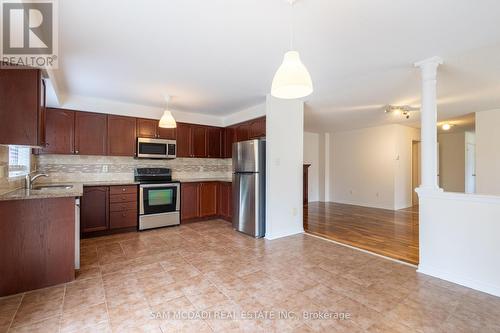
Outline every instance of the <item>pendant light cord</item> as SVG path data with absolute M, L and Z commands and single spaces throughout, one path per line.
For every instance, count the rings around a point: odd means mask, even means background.
M 289 14 L 290 26 L 290 51 L 293 51 L 294 49 L 294 32 L 293 17 L 294 19 L 293 13 L 294 1 L 290 1 L 290 10 Z

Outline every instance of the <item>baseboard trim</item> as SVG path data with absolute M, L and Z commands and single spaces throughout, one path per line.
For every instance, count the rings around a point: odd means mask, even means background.
M 494 296 L 500 297 L 500 286 L 493 285 L 454 274 L 454 273 L 441 270 L 433 267 L 427 266 L 420 264 L 418 267 L 417 272 L 434 277 L 454 283 L 465 287 L 473 289 L 490 294 Z
M 281 238 L 305 233 L 303 229 L 300 229 L 292 232 L 281 234 L 268 235 L 267 232 L 265 238 L 265 239 L 269 240 L 273 240 Z

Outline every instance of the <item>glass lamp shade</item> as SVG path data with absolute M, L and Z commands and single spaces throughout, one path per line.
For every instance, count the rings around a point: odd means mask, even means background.
M 166 110 L 165 110 L 159 122 L 159 127 L 164 128 L 176 128 L 176 122 L 172 115 L 170 111 Z
M 301 98 L 310 95 L 313 91 L 313 86 L 310 74 L 307 69 L 301 61 L 299 53 L 295 51 L 289 51 L 284 56 L 283 62 L 277 71 L 272 82 L 271 95 L 278 98 L 285 99 L 292 99 Z

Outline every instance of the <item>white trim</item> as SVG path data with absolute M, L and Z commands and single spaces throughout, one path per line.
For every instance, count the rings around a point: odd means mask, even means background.
M 434 56 L 414 63 L 415 68 L 416 67 L 419 67 L 430 64 L 437 65 L 442 65 L 444 62 L 442 58 L 438 56 Z
M 500 196 L 487 195 L 483 195 L 463 193 L 448 192 L 432 191 L 422 191 L 421 189 L 417 189 L 417 192 L 420 197 L 441 199 L 446 200 L 452 200 L 456 201 L 457 200 L 462 201 L 483 203 L 500 204 Z
M 297 230 L 292 232 L 280 234 L 272 234 L 270 235 L 266 233 L 265 238 L 265 239 L 269 240 L 273 240 L 286 237 L 293 236 L 299 234 L 303 234 L 304 232 L 304 230 L 302 228 L 301 230 Z
M 392 258 L 382 255 L 366 250 L 349 245 L 323 237 L 305 232 L 303 234 L 313 237 L 326 241 L 334 243 L 338 245 L 342 246 L 362 252 L 368 254 L 382 258 L 391 261 L 408 266 L 415 268 L 419 268 L 417 267 L 419 266 L 412 264 L 396 259 Z
M 495 296 L 500 297 L 500 287 L 490 284 L 471 279 L 463 276 L 459 276 L 449 272 L 441 270 L 437 268 L 428 266 L 419 265 L 417 271 L 417 272 L 441 279 L 449 281 L 456 284 L 490 294 Z

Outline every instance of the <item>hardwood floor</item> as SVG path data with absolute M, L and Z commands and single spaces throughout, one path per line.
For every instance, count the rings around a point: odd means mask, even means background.
M 419 250 L 418 207 L 413 207 L 402 210 L 395 211 L 334 203 L 314 202 L 304 206 L 304 228 L 306 232 L 333 240 L 342 243 L 413 264 L 418 264 L 419 256 Z

